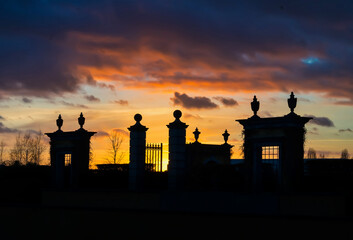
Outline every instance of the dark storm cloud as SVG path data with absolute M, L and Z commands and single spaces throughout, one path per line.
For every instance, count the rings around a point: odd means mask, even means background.
M 0 37 L 1 45 L 3 46 L 7 46 L 7 49 L 1 49 L 0 59 L 2 72 L 0 79 L 1 88 L 10 92 L 23 92 L 32 95 L 46 95 L 50 93 L 73 91 L 78 87 L 79 79 L 70 72 L 69 66 L 65 66 L 65 59 L 61 56 L 60 47 L 45 40 L 41 39 L 32 39 L 32 37 L 22 36 L 14 36 L 10 37 Z
M 334 125 L 333 121 L 326 117 L 317 117 L 313 115 L 306 115 L 307 114 L 303 115 L 306 117 L 310 117 L 314 118 L 310 120 L 309 123 L 309 124 L 313 124 L 326 127 L 334 127 Z
M 185 107 L 183 108 L 192 109 L 213 109 L 218 107 L 218 105 L 212 102 L 210 98 L 198 96 L 194 97 L 191 97 L 185 94 L 186 93 L 181 94 L 177 92 L 175 92 L 174 95 L 173 99 L 172 97 L 171 99 L 174 105 L 179 105 Z
M 87 80 L 87 76 L 83 73 L 76 72 L 75 64 L 81 64 L 77 61 L 80 56 L 71 46 L 65 43 L 67 33 L 82 26 L 81 30 L 87 29 L 84 25 L 84 21 L 90 22 L 87 16 L 87 12 L 83 11 L 78 15 L 75 9 L 66 4 L 60 4 L 38 1 L 2 1 L 0 7 L 0 11 L 2 18 L 0 25 L 2 32 L 0 36 L 0 58 L 1 68 L 0 85 L 3 90 L 9 92 L 40 96 L 46 96 L 49 94 L 59 94 L 63 92 L 72 92 L 78 89 L 79 85 Z
M 110 69 L 108 74 L 102 71 L 106 78 L 135 86 L 165 85 L 183 83 L 185 87 L 202 87 L 211 89 L 271 91 L 305 90 L 325 93 L 330 96 L 343 97 L 336 104 L 353 105 L 353 69 L 350 62 L 353 57 L 353 2 L 343 1 L 268 1 L 143 1 L 79 1 L 1 1 L 0 6 L 1 21 L 0 48 L 0 90 L 11 94 L 46 95 L 74 92 L 84 83 L 113 89 L 114 85 L 96 82 L 92 67 L 99 70 Z M 311 57 L 317 58 L 316 62 L 302 61 Z M 154 81 L 146 81 L 146 76 L 150 77 Z M 131 67 L 134 71 L 125 73 Z

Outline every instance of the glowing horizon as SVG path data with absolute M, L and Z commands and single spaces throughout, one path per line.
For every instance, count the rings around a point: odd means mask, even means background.
M 344 3 L 344 9 L 339 1 L 332 5 L 326 2 L 317 7 L 316 3 L 287 2 L 284 7 L 279 7 L 277 2 L 247 1 L 241 4 L 233 2 L 195 1 L 173 1 L 164 3 L 157 1 L 76 1 L 44 2 L 35 0 L 28 3 L 8 1 L 3 3 L 0 57 L 1 66 L 0 83 L 0 140 L 6 141 L 8 150 L 19 132 L 32 131 L 52 132 L 56 130 L 55 121 L 59 113 L 63 115 L 64 123 L 63 130 L 71 131 L 77 129 L 77 118 L 82 111 L 86 118 L 85 128 L 91 131 L 108 132 L 118 128 L 128 133 L 127 128 L 133 124 L 133 114 L 140 113 L 143 117 L 142 123 L 148 127 L 147 142 L 167 144 L 168 138 L 166 125 L 173 120 L 172 113 L 176 108 L 183 111 L 182 121 L 188 123 L 187 142 L 193 139 L 192 132 L 197 126 L 201 132 L 200 141 L 204 143 L 223 143 L 222 134 L 226 128 L 231 135 L 229 143 L 235 146 L 233 158 L 239 158 L 239 147 L 241 143 L 241 127 L 235 120 L 251 116 L 250 102 L 255 94 L 261 103 L 259 115 L 263 117 L 282 116 L 288 113 L 287 98 L 292 90 L 298 99 L 298 105 L 295 112 L 301 115 L 315 116 L 315 120 L 307 125 L 308 134 L 305 149 L 311 147 L 329 157 L 339 157 L 342 150 L 346 148 L 352 154 L 353 126 L 353 71 L 351 64 L 353 46 L 350 33 L 353 4 Z M 92 138 L 97 163 L 105 162 L 106 145 L 103 135 Z M 128 151 L 128 138 L 124 144 L 124 151 Z

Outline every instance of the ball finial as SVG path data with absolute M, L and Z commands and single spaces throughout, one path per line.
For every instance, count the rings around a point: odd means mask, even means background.
M 181 115 L 182 117 L 182 112 L 179 110 L 175 110 L 173 114 L 173 115 L 176 119 L 180 119 Z
M 140 114 L 135 114 L 134 119 L 136 122 L 140 122 L 142 119 L 142 115 Z

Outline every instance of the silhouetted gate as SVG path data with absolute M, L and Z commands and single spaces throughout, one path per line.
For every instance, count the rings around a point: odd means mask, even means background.
M 162 143 L 160 144 L 147 144 L 146 147 L 146 157 L 145 162 L 146 170 L 152 172 L 162 172 L 162 167 L 163 149 L 163 145 Z

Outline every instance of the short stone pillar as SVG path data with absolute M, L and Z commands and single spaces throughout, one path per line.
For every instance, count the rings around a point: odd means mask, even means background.
M 59 188 L 68 187 L 76 188 L 85 185 L 85 179 L 89 172 L 90 154 L 90 138 L 97 132 L 89 132 L 83 128 L 85 121 L 82 112 L 78 120 L 80 127 L 77 131 L 67 131 L 65 132 L 61 130 L 63 124 L 63 120 L 60 114 L 56 122 L 58 127 L 57 131 L 50 133 L 45 133 L 50 139 L 50 156 L 53 182 L 54 186 Z
M 128 128 L 130 132 L 130 146 L 129 161 L 130 159 L 129 166 L 129 189 L 133 191 L 137 191 L 142 190 L 143 186 L 144 179 L 145 163 L 145 157 L 146 135 L 146 131 L 149 129 L 144 126 L 139 122 L 142 120 L 142 116 L 140 114 L 136 114 L 134 117 L 136 124 Z
M 166 125 L 169 129 L 169 154 L 168 177 L 168 186 L 169 190 L 181 190 L 184 186 L 185 182 L 185 178 L 187 167 L 187 163 L 185 154 L 186 152 L 186 128 L 189 126 L 179 120 L 183 113 L 179 110 L 176 110 L 173 114 L 175 121 Z

